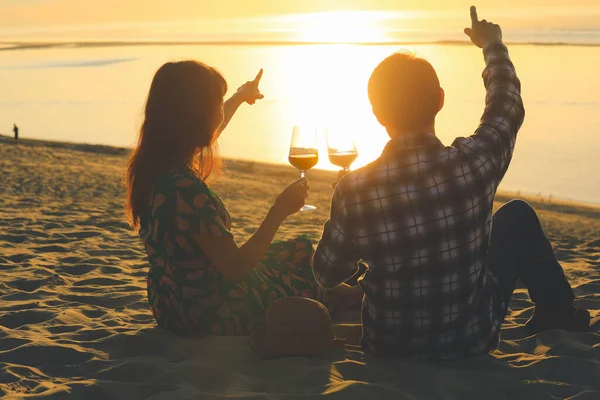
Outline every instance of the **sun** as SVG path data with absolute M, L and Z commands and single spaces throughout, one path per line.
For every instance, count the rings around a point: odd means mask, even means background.
M 291 125 L 298 125 L 316 128 L 320 136 L 318 168 L 329 169 L 339 169 L 330 163 L 327 156 L 327 146 L 325 142 L 325 129 L 334 134 L 354 137 L 358 151 L 358 157 L 351 168 L 357 168 L 375 160 L 379 156 L 389 137 L 373 115 L 367 92 L 368 80 L 373 69 L 379 61 L 393 50 L 385 46 L 366 46 L 358 53 L 365 57 L 357 61 L 357 44 L 334 44 L 315 44 L 282 48 L 278 53 L 280 69 L 276 81 L 281 83 L 278 89 L 285 93 L 279 100 L 286 105 L 286 111 L 281 117 Z M 286 136 L 282 149 L 289 147 L 289 140 Z M 286 161 L 284 149 L 281 160 Z
M 351 43 L 384 42 L 388 39 L 383 28 L 382 29 L 381 23 L 385 17 L 385 13 L 376 12 L 354 11 L 337 11 L 333 12 L 327 12 L 299 15 L 298 38 L 302 42 L 323 43 Z

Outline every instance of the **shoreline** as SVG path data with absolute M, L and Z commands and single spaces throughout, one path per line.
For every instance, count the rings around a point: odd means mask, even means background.
M 118 40 L 104 41 L 100 40 L 78 41 L 59 41 L 16 40 L 12 41 L 0 41 L 0 51 L 11 51 L 58 48 L 64 47 L 79 48 L 96 48 L 138 46 L 248 46 L 252 47 L 269 46 L 295 46 L 328 45 L 382 46 L 424 46 L 428 45 L 447 46 L 470 46 L 472 42 L 461 40 L 402 40 L 353 42 L 349 41 L 312 41 L 290 40 L 273 41 L 265 40 L 247 41 L 233 40 L 209 40 L 205 41 L 199 40 L 182 41 L 156 40 Z M 534 41 L 504 41 L 507 46 L 575 47 L 600 47 L 600 42 Z
M 537 195 L 532 192 L 520 191 L 499 191 L 496 195 L 495 201 L 501 201 L 505 202 L 515 198 L 526 200 L 537 208 L 552 211 L 570 213 L 577 213 L 583 211 L 583 209 L 593 217 L 600 217 L 600 204 L 582 200 L 551 196 L 547 197 Z M 125 156 L 131 152 L 132 148 L 86 143 L 56 141 L 41 139 L 20 138 L 19 142 L 31 147 L 36 147 L 53 148 L 108 155 Z M 245 169 L 255 165 L 260 165 L 268 168 L 277 167 L 283 167 L 287 171 L 295 171 L 294 168 L 286 164 L 282 164 L 250 160 L 229 158 L 223 157 L 223 171 L 227 170 L 228 165 L 239 164 Z M 316 169 L 311 170 L 311 174 L 317 174 L 319 178 L 335 180 L 336 172 L 332 170 Z M 5 134 L 0 134 L 0 143 L 13 143 L 13 137 Z

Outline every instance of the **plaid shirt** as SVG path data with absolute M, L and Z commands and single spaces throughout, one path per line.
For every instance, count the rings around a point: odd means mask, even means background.
M 393 138 L 376 161 L 345 176 L 338 184 L 333 195 L 330 214 L 314 256 L 313 270 L 317 282 L 325 288 L 333 288 L 348 279 L 358 271 L 357 262 L 362 261 L 368 269 L 359 282 L 365 294 L 362 309 L 363 333 L 362 343 L 365 350 L 376 355 L 422 356 L 437 359 L 446 359 L 478 354 L 490 350 L 497 342 L 505 310 L 503 299 L 496 280 L 487 269 L 486 258 L 490 235 L 493 201 L 497 188 L 509 165 L 518 132 L 525 115 L 520 93 L 520 84 L 504 44 L 496 43 L 484 47 L 485 69 L 482 77 L 487 91 L 485 112 L 474 135 L 457 139 L 447 148 L 432 134 L 425 133 L 405 135 Z

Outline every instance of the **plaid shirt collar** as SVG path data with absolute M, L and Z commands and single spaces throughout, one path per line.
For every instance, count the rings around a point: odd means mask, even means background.
M 396 156 L 399 153 L 401 153 L 411 149 L 437 147 L 442 148 L 443 146 L 442 142 L 436 137 L 434 133 L 426 132 L 428 133 L 411 133 L 393 137 L 387 144 L 382 152 L 381 159 L 385 159 Z

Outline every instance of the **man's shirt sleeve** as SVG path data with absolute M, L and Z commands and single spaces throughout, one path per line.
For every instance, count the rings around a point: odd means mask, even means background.
M 358 259 L 356 249 L 353 243 L 348 224 L 347 211 L 345 207 L 344 200 L 340 188 L 341 184 L 338 184 L 333 194 L 331 206 L 330 219 L 325 223 L 322 235 L 314 255 L 313 262 L 313 270 L 314 276 L 318 284 L 326 289 L 331 289 L 339 285 L 354 275 L 358 270 Z
M 523 122 L 525 113 L 521 95 L 521 86 L 514 67 L 509 57 L 508 50 L 503 43 L 490 43 L 483 50 L 486 66 L 482 74 L 486 91 L 486 106 L 478 128 L 472 136 L 465 138 L 457 138 L 452 145 L 474 161 L 476 169 L 485 177 L 500 183 L 510 163 L 516 140 L 517 134 Z

